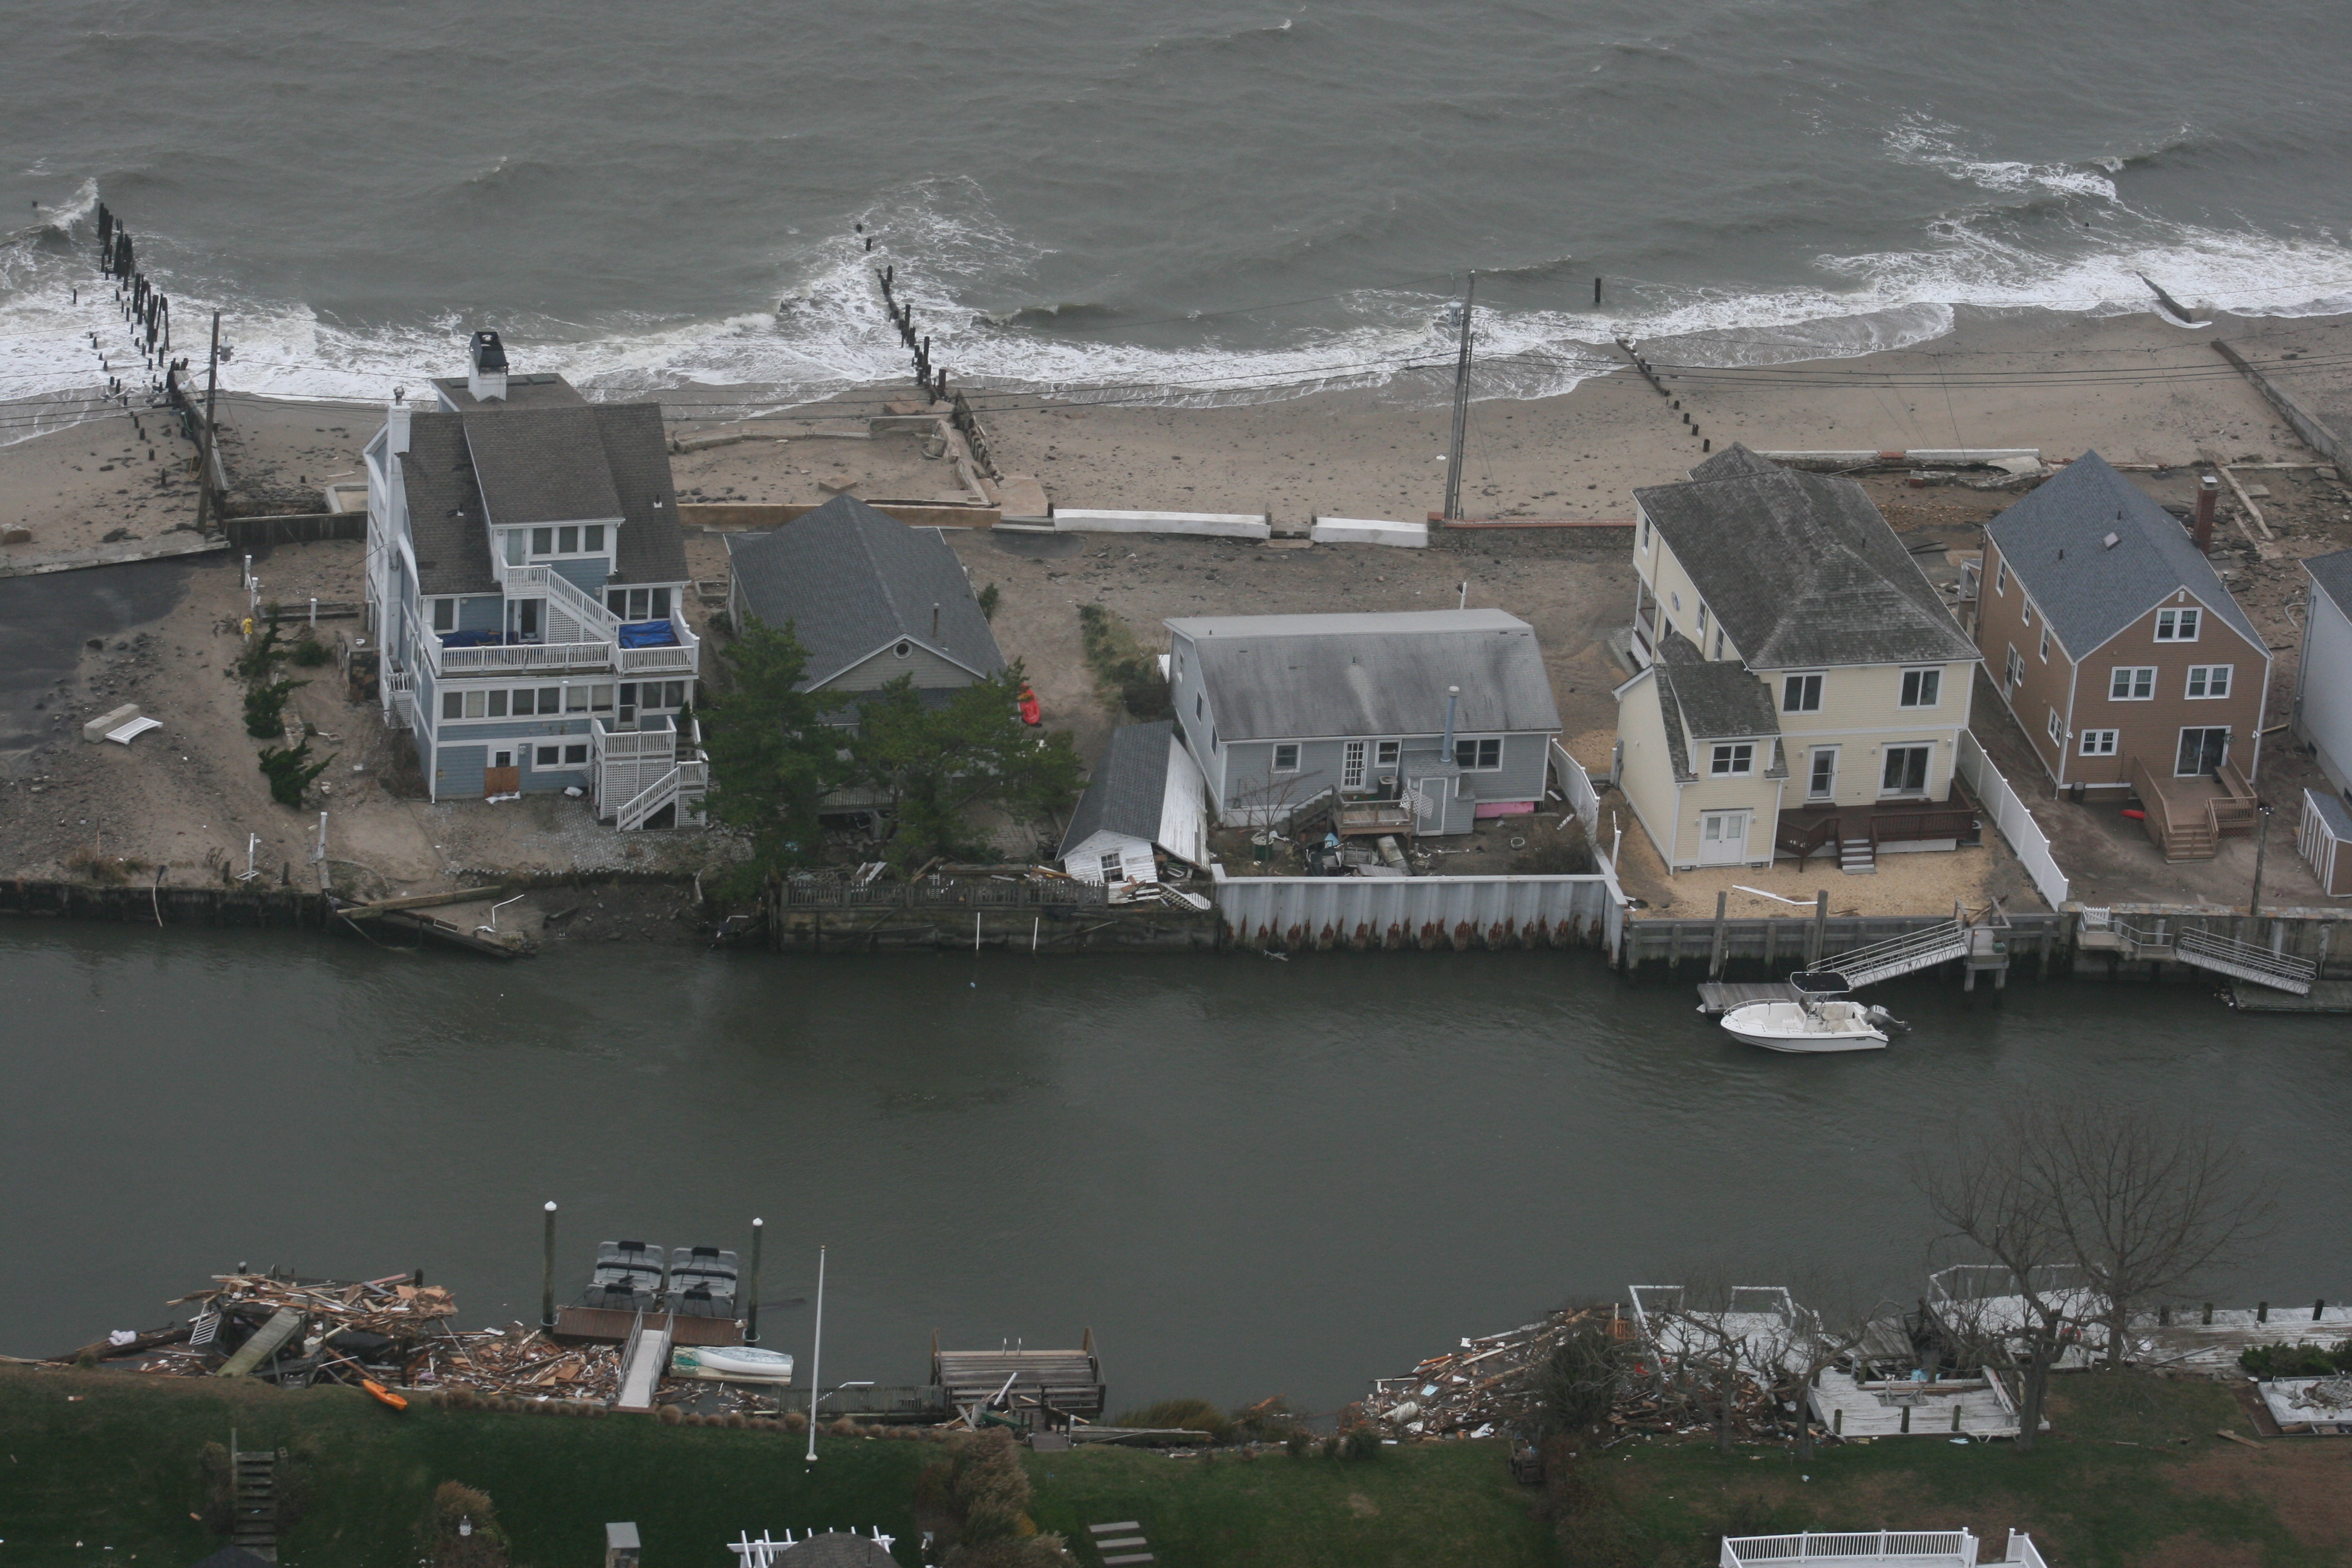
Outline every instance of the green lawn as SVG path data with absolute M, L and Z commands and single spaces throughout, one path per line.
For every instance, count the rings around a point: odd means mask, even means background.
M 1719 1532 L 1971 1526 L 1995 1548 L 2011 1525 L 2030 1529 L 2055 1568 L 2127 1568 L 2160 1547 L 2168 1563 L 2215 1559 L 2268 1568 L 2352 1568 L 2344 1554 L 2290 1535 L 2273 1500 L 2352 1495 L 2352 1443 L 2282 1439 L 2258 1456 L 2221 1441 L 2216 1428 L 2246 1429 L 2224 1387 L 2092 1373 L 2059 1381 L 2053 1431 L 2035 1454 L 1925 1438 L 1827 1448 L 1801 1468 L 1785 1448 L 1747 1447 L 1722 1458 L 1705 1440 L 1637 1440 L 1606 1455 L 1564 1549 L 1538 1509 L 1543 1494 L 1510 1482 L 1498 1444 L 1385 1447 L 1373 1460 L 1213 1458 L 1096 1448 L 1029 1456 L 1039 1525 L 1083 1543 L 1088 1524 L 1136 1520 L 1163 1567 L 1412 1568 L 1695 1568 L 1714 1562 Z M 308 1469 L 312 1498 L 280 1553 L 290 1568 L 412 1568 L 415 1526 L 435 1485 L 452 1479 L 490 1493 L 527 1568 L 594 1563 L 606 1520 L 638 1522 L 651 1568 L 710 1562 L 736 1531 L 878 1525 L 901 1539 L 900 1561 L 914 1563 L 911 1508 L 916 1474 L 940 1451 L 926 1441 L 824 1438 L 814 1474 L 790 1435 L 665 1426 L 641 1417 L 585 1418 L 416 1409 L 397 1416 L 349 1390 L 295 1393 L 209 1381 L 0 1369 L 0 1565 L 192 1563 L 219 1543 L 194 1515 L 205 1507 L 198 1457 L 206 1440 L 288 1448 Z

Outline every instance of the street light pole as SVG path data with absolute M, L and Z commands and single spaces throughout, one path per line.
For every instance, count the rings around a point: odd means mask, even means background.
M 812 1373 L 806 1461 L 813 1464 L 818 1458 L 816 1447 L 817 1408 L 821 1394 L 821 1370 L 822 1330 L 825 1270 L 825 1248 L 820 1247 L 820 1265 L 815 1309 L 815 1321 L 811 1368 Z

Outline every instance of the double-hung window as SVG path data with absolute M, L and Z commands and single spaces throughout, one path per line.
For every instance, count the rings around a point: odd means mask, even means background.
M 1754 772 L 1755 743 L 1744 742 L 1719 743 L 1713 745 L 1710 764 L 1710 775 L 1716 777 L 1748 776 Z
M 2038 657 L 2041 661 L 2046 663 L 2049 658 L 2051 641 L 2051 631 L 2045 623 L 2039 640 Z
M 2064 726 L 2061 716 L 2055 709 L 2052 707 L 2048 711 L 2046 719 L 2046 729 L 2050 738 L 2063 748 L 2065 739 Z
M 2191 666 L 2188 669 L 2186 697 L 2195 700 L 2224 699 L 2230 695 L 2233 666 L 2229 665 Z
M 1300 769 L 1301 745 L 1296 742 L 1276 743 L 1272 749 L 1272 771 L 1278 773 L 1297 773 Z
M 1465 771 L 1495 771 L 1500 769 L 1500 737 L 1490 737 L 1473 739 L 1456 737 L 1454 762 Z
M 2120 732 L 2113 728 L 2082 731 L 2080 738 L 2080 753 L 2086 757 L 2108 757 L 2116 755 Z
M 2021 684 L 2024 669 L 2022 659 L 2013 644 L 2007 647 L 2004 672 L 2005 684 L 2012 692 Z
M 2197 608 L 2159 609 L 2157 618 L 2155 640 L 2161 642 L 2192 642 L 2198 640 L 2202 613 Z
M 2116 667 L 2111 669 L 2109 700 L 2148 700 L 2153 699 L 2157 670 L 2155 667 Z
M 1782 711 L 1792 713 L 1809 713 L 1821 711 L 1824 675 L 1817 672 L 1786 674 L 1783 683 Z
M 1906 708 L 1932 708 L 1939 705 L 1942 669 L 1934 668 L 1903 670 L 1901 677 L 1900 706 Z
M 1994 584 L 1994 588 L 1997 595 L 2005 596 L 2008 574 L 2005 560 L 1997 564 Z

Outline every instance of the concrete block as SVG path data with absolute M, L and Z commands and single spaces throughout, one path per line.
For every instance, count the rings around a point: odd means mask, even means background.
M 86 722 L 82 727 L 82 734 L 86 742 L 95 743 L 102 742 L 110 731 L 141 716 L 139 704 L 125 704 L 108 713 Z
M 1358 542 L 1411 548 L 1427 548 L 1429 526 L 1424 523 L 1318 516 L 1314 521 L 1308 538 L 1318 543 Z
M 20 526 L 0 529 L 0 544 L 11 545 L 29 543 L 33 537 L 31 529 Z
M 1263 516 L 1255 514 L 1217 514 L 1187 512 L 1079 510 L 1056 508 L 1053 515 L 1057 531 L 1096 531 L 1152 533 L 1265 540 L 1271 536 L 1271 527 Z

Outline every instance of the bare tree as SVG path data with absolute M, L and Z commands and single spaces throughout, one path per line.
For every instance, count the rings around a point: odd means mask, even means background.
M 1816 1379 L 1827 1369 L 1857 1352 L 1878 1322 L 1900 1315 L 1900 1305 L 1858 1287 L 1849 1279 L 1808 1269 L 1789 1273 L 1790 1311 L 1784 1329 L 1763 1331 L 1756 1345 L 1760 1366 L 1769 1379 L 1769 1394 L 1780 1406 L 1793 1409 L 1797 1451 L 1801 1459 L 1814 1456 L 1809 1394 Z
M 2243 1158 L 2236 1143 L 2209 1127 L 2142 1110 L 2116 1110 L 2084 1102 L 2048 1108 L 2027 1118 L 2029 1164 L 2039 1184 L 2053 1195 L 2053 1215 L 2061 1240 L 2103 1309 L 2108 1366 L 2123 1363 L 2134 1316 L 2225 1260 L 2266 1231 L 2275 1199 L 2270 1183 L 2245 1179 Z
M 1731 1286 L 1710 1275 L 1685 1275 L 1687 1283 L 1675 1287 L 1643 1287 L 1637 1295 L 1643 1330 L 1657 1355 L 1659 1381 L 1667 1391 L 1686 1402 L 1712 1426 L 1718 1452 L 1729 1452 L 1733 1423 L 1746 1382 L 1762 1382 L 1759 1368 L 1759 1341 L 1770 1337 L 1771 1302 L 1759 1311 L 1748 1288 Z
M 2021 1304 L 2021 1321 L 2000 1326 L 2021 1344 L 2024 1383 L 2019 1446 L 2031 1449 L 2038 1431 L 2049 1372 L 2084 1323 L 2104 1327 L 2110 1366 L 2126 1355 L 2131 1321 L 2153 1299 L 2180 1287 L 2260 1234 L 2273 1201 L 2266 1184 L 2246 1182 L 2234 1144 L 2198 1124 L 2085 1103 L 2014 1108 L 1988 1127 L 1965 1131 L 1943 1161 L 1916 1163 L 1912 1175 L 1938 1221 L 2009 1273 Z
M 2008 1272 L 2015 1283 L 2021 1310 L 2009 1334 L 2020 1342 L 2022 1378 L 2018 1448 L 2028 1452 L 2035 1446 L 2050 1371 L 2063 1352 L 2080 1295 L 2055 1288 L 2056 1266 L 2070 1260 L 2053 1195 L 2032 1163 L 2036 1142 L 2031 1115 L 2014 1113 L 1988 1129 L 1964 1130 L 1942 1162 L 1916 1163 L 1912 1176 L 1938 1222 Z

